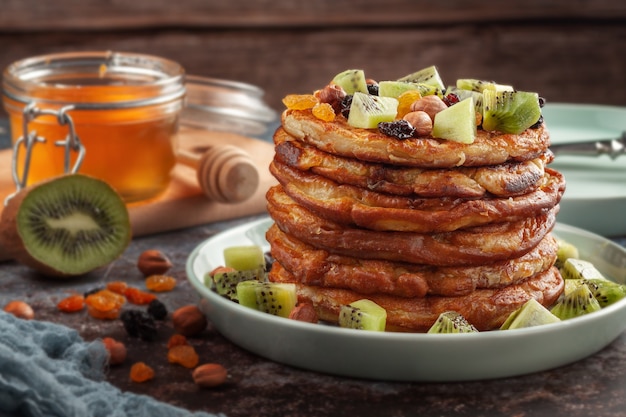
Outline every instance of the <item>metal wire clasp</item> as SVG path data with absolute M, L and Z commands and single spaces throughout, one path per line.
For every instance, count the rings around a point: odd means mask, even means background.
M 22 135 L 16 141 L 13 147 L 12 164 L 12 174 L 13 180 L 16 186 L 16 191 L 5 199 L 4 204 L 6 205 L 10 199 L 26 186 L 30 167 L 33 147 L 38 142 L 43 144 L 46 140 L 44 137 L 38 136 L 36 131 L 29 132 L 29 124 L 38 117 L 45 115 L 55 116 L 59 125 L 63 126 L 68 125 L 68 133 L 64 140 L 56 141 L 54 146 L 62 146 L 65 148 L 64 165 L 64 172 L 75 174 L 80 168 L 84 159 L 85 149 L 76 133 L 74 122 L 67 112 L 74 109 L 74 106 L 66 106 L 57 110 L 36 108 L 36 104 L 32 102 L 25 106 L 23 112 Z M 21 146 L 25 148 L 24 166 L 21 179 L 19 176 L 18 167 L 19 153 Z M 71 155 L 72 151 L 79 153 L 74 164 L 70 169 Z

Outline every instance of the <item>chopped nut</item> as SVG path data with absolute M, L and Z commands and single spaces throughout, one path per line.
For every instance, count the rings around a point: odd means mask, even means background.
M 411 106 L 411 111 L 423 111 L 427 113 L 431 120 L 434 120 L 435 115 L 439 112 L 447 108 L 447 105 L 438 96 L 434 95 L 428 95 L 414 102 Z
M 226 369 L 222 365 L 210 363 L 198 366 L 193 372 L 192 375 L 194 382 L 199 386 L 205 388 L 209 388 L 218 386 L 222 384 L 226 381 L 228 374 Z
M 289 318 L 300 321 L 312 323 L 316 323 L 320 320 L 312 303 L 299 303 L 290 313 Z
M 335 84 L 329 84 L 322 89 L 315 92 L 315 96 L 318 98 L 321 103 L 327 103 L 331 105 L 336 114 L 341 111 L 341 103 L 346 95 L 345 91 L 339 86 Z
M 171 261 L 161 252 L 157 250 L 145 250 L 139 257 L 137 266 L 144 276 L 157 275 L 163 274 L 169 270 L 172 266 Z
M 407 121 L 414 127 L 415 131 L 414 136 L 428 136 L 432 131 L 433 123 L 430 117 L 426 112 L 422 111 L 411 111 L 402 118 Z
M 180 308 L 172 314 L 172 320 L 173 326 L 176 332 L 187 337 L 196 335 L 202 332 L 206 327 L 208 323 L 206 317 L 198 307 L 194 305 L 189 305 Z
M 106 337 L 101 340 L 109 354 L 109 359 L 108 361 L 109 365 L 117 365 L 122 363 L 125 361 L 127 354 L 126 348 L 124 344 L 110 337 Z
M 4 307 L 4 311 L 13 315 L 21 319 L 30 320 L 34 318 L 34 312 L 31 306 L 25 302 L 17 300 L 12 300 Z

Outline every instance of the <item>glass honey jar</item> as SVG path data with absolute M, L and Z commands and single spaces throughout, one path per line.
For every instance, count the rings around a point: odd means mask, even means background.
M 170 172 L 176 163 L 175 140 L 185 96 L 184 69 L 178 63 L 159 57 L 141 54 L 97 51 L 53 54 L 28 58 L 11 64 L 4 70 L 2 85 L 4 107 L 9 116 L 14 152 L 15 175 L 24 179 L 24 186 L 67 172 L 67 166 L 75 164 L 80 157 L 80 172 L 104 180 L 117 190 L 127 203 L 144 201 L 157 196 L 169 186 Z M 16 145 L 25 137 L 37 138 L 36 143 L 28 152 L 19 152 Z M 74 152 L 68 157 L 67 146 L 61 146 L 70 140 L 81 143 L 84 153 Z

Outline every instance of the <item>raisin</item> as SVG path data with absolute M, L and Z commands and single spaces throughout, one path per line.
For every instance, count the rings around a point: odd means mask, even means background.
M 128 301 L 134 304 L 141 305 L 145 305 L 151 302 L 156 299 L 156 295 L 141 290 L 133 287 L 129 287 L 124 291 L 124 295 Z
M 144 382 L 150 380 L 154 378 L 155 374 L 154 370 L 143 362 L 138 362 L 133 364 L 130 371 L 130 379 L 134 382 Z
M 348 118 L 350 112 L 350 108 L 352 103 L 353 95 L 346 95 L 343 99 L 341 103 L 341 114 L 346 118 Z
M 115 319 L 119 317 L 120 311 L 126 300 L 124 297 L 106 289 L 102 289 L 85 297 L 85 303 L 88 308 L 88 312 L 92 317 L 100 319 Z
M 180 334 L 175 334 L 170 337 L 170 338 L 167 345 L 168 350 L 174 347 L 175 346 L 183 345 L 187 345 L 188 343 L 187 339 L 184 335 Z
M 178 364 L 187 368 L 193 368 L 197 366 L 199 362 L 199 357 L 195 350 L 193 346 L 185 344 L 187 345 L 178 345 L 174 346 L 168 350 L 168 361 L 171 363 Z
M 111 282 L 107 283 L 106 288 L 107 289 L 118 294 L 123 295 L 128 286 L 125 282 L 121 281 L 113 281 L 115 282 Z
M 132 337 L 138 337 L 143 340 L 150 341 L 156 339 L 157 333 L 157 328 L 154 319 L 146 312 L 138 310 L 127 310 L 121 313 L 120 318 L 127 333 Z
M 318 103 L 313 107 L 312 112 L 315 117 L 321 120 L 325 121 L 330 122 L 334 121 L 335 117 L 335 113 L 333 107 L 328 103 Z
M 310 109 L 314 107 L 314 105 L 318 103 L 318 99 L 314 95 L 308 94 L 289 94 L 283 98 L 282 102 L 288 109 L 299 110 L 303 110 Z
M 270 271 L 275 260 L 271 253 L 271 252 L 268 251 L 264 253 L 265 265 L 265 271 L 268 272 Z
M 543 123 L 544 119 L 543 120 L 543 115 L 541 115 L 536 123 L 529 127 L 532 129 L 536 129 L 540 127 Z
M 452 106 L 452 105 L 457 103 L 460 101 L 458 95 L 457 95 L 453 93 L 448 93 L 450 94 L 445 95 L 442 100 L 448 107 Z
M 151 291 L 158 292 L 163 292 L 170 291 L 175 288 L 177 282 L 175 278 L 171 276 L 163 275 L 150 275 L 145 281 L 146 288 Z
M 367 86 L 368 94 L 378 96 L 379 94 L 379 85 L 374 83 L 368 83 Z
M 147 310 L 148 314 L 156 320 L 163 320 L 167 317 L 168 313 L 166 306 L 158 299 L 155 299 L 149 303 Z
M 404 117 L 408 113 L 411 111 L 411 105 L 416 101 L 422 98 L 421 93 L 417 90 L 410 90 L 401 94 L 398 98 L 398 103 L 397 114 L 396 118 L 400 119 Z
M 57 308 L 62 312 L 71 313 L 80 311 L 84 309 L 85 305 L 85 299 L 83 295 L 79 294 L 75 294 L 67 297 L 63 299 L 57 304 Z
M 398 139 L 407 139 L 413 137 L 415 132 L 415 128 L 411 124 L 405 120 L 398 120 L 391 122 L 381 122 L 377 125 L 380 132 Z

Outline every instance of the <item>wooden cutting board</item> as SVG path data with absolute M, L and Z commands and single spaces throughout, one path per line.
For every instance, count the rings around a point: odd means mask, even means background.
M 250 198 L 245 201 L 231 204 L 212 201 L 206 197 L 198 184 L 195 169 L 183 164 L 177 164 L 172 173 L 172 180 L 167 190 L 159 197 L 146 203 L 128 206 L 134 236 L 141 236 L 185 228 L 218 221 L 231 219 L 264 212 L 266 209 L 265 194 L 268 188 L 276 182 L 269 172 L 268 168 L 274 154 L 273 145 L 264 141 L 230 133 L 200 130 L 182 129 L 179 135 L 178 146 L 182 149 L 197 153 L 209 147 L 225 144 L 234 145 L 247 153 L 259 171 L 259 186 Z M 11 149 L 0 151 L 0 215 L 3 208 L 2 202 L 6 196 L 15 191 L 11 173 Z M 9 258 L 0 246 L 0 261 Z

